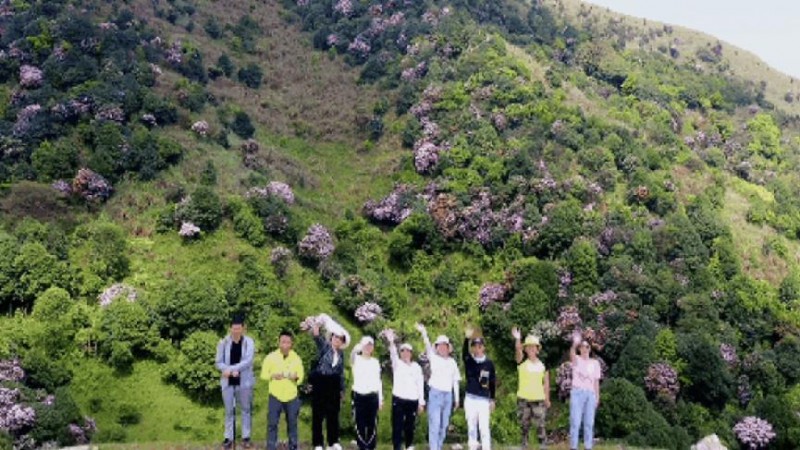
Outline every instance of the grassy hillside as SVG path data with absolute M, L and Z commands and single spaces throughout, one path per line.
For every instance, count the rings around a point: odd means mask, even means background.
M 35 415 L 0 433 L 0 445 L 92 442 L 160 446 L 172 442 L 205 446 L 219 440 L 221 414 L 217 375 L 209 363 L 231 312 L 244 310 L 259 347 L 256 370 L 282 328 L 297 329 L 304 317 L 325 311 L 344 321 L 357 337 L 391 328 L 420 348 L 414 321 L 459 340 L 465 323 L 479 326 L 499 367 L 500 399 L 493 421 L 493 436 L 500 445 L 515 445 L 518 437 L 510 330 L 515 324 L 541 337 L 554 389 L 547 425 L 554 441 L 563 443 L 568 421 L 569 366 L 564 364 L 569 335 L 579 329 L 604 363 L 603 395 L 597 421 L 597 435 L 619 447 L 682 448 L 715 432 L 733 449 L 750 438 L 733 427 L 747 416 L 764 418 L 776 433 L 766 448 L 791 449 L 800 437 L 800 214 L 796 102 L 786 103 L 784 81 L 742 53 L 701 34 L 615 15 L 582 3 L 497 1 L 410 2 L 174 0 L 82 3 L 30 0 L 0 5 L 0 177 L 2 181 L 0 262 L 0 384 L 20 391 L 10 402 Z M 257 388 L 255 439 L 265 438 L 265 384 Z M 299 334 L 296 348 L 310 365 L 315 350 L 309 336 Z M 450 442 L 464 442 L 463 415 L 455 413 Z M 390 439 L 388 407 L 381 415 L 381 442 Z M 307 437 L 310 411 L 305 407 L 300 432 Z M 347 406 L 342 416 L 347 440 L 352 426 Z

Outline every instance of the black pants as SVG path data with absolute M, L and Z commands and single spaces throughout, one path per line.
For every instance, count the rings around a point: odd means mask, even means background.
M 413 445 L 415 425 L 419 402 L 416 400 L 408 400 L 393 396 L 392 405 L 392 439 L 394 450 L 403 450 L 403 444 L 407 448 Z
M 325 447 L 325 443 L 322 431 L 322 427 L 323 419 L 326 423 L 328 446 L 339 443 L 339 436 L 340 430 L 339 417 L 341 402 L 341 384 L 339 376 L 316 376 L 312 381 L 312 443 L 313 447 Z
M 373 393 L 364 395 L 353 392 L 353 411 L 355 422 L 357 443 L 359 450 L 374 450 L 377 443 L 377 415 L 379 407 L 379 397 L 377 393 Z

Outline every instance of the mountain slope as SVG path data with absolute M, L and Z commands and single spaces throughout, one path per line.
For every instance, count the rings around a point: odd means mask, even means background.
M 688 55 L 706 38 L 649 24 L 652 40 L 640 48 L 635 43 L 639 25 L 622 18 L 607 28 L 607 13 L 581 13 L 581 5 L 503 1 L 406 2 L 177 0 L 162 2 L 87 2 L 81 12 L 63 2 L 34 1 L 3 3 L 1 67 L 3 230 L 0 234 L 0 307 L 10 312 L 0 320 L 0 358 L 24 369 L 27 377 L 11 380 L 21 393 L 14 401 L 54 420 L 35 420 L 11 431 L 7 440 L 71 443 L 93 435 L 86 414 L 97 418 L 96 442 L 216 441 L 221 416 L 216 375 L 208 362 L 231 312 L 244 310 L 263 356 L 284 327 L 296 329 L 305 316 L 323 311 L 336 315 L 358 335 L 393 328 L 419 348 L 414 321 L 458 339 L 465 323 L 478 324 L 499 367 L 501 399 L 493 419 L 493 436 L 502 444 L 517 440 L 510 330 L 515 324 L 541 336 L 557 400 L 547 422 L 554 439 L 564 437 L 569 380 L 564 359 L 570 334 L 580 329 L 604 363 L 606 379 L 597 424 L 599 436 L 637 445 L 679 449 L 713 431 L 732 447 L 748 439 L 732 429 L 746 415 L 766 419 L 777 433 L 771 448 L 792 448 L 799 432 L 800 276 L 797 265 L 800 206 L 797 200 L 799 142 L 791 105 L 778 102 L 732 60 L 730 70 L 698 69 Z M 684 40 L 675 57 L 658 49 L 673 33 Z M 296 346 L 306 362 L 313 359 L 313 342 L 301 333 Z M 464 440 L 464 418 L 456 413 L 451 440 Z M 164 417 L 152 404 L 182 411 L 179 417 Z M 390 420 L 385 410 L 379 435 L 388 440 Z M 47 392 L 56 395 L 55 407 L 41 400 Z

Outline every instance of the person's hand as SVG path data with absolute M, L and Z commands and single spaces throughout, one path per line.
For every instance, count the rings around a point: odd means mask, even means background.
M 230 370 L 226 370 L 222 372 L 223 377 L 228 378 L 231 376 L 231 372 Z
M 549 409 L 551 405 L 550 401 L 549 399 L 545 399 L 544 404 L 546 409 Z
M 572 345 L 577 347 L 582 341 L 582 335 L 581 331 L 577 329 L 573 331 L 572 336 Z
M 416 323 L 415 326 L 416 330 L 420 332 L 421 333 L 425 333 L 426 331 L 426 329 L 424 325 L 420 323 Z
M 421 404 L 419 404 L 418 407 L 418 414 L 423 414 L 425 410 L 425 406 Z
M 235 378 L 239 377 L 239 374 L 241 374 L 237 371 L 233 371 L 231 375 L 231 376 Z
M 496 405 L 496 403 L 493 399 L 490 403 L 490 411 L 493 412 L 495 411 Z
M 318 336 L 320 333 L 320 325 L 319 323 L 315 321 L 311 329 L 314 336 Z
M 297 381 L 298 379 L 297 373 L 293 372 L 291 372 L 288 378 L 292 381 Z
M 467 326 L 464 331 L 465 337 L 465 338 L 470 339 L 471 339 L 474 334 L 474 328 L 471 326 Z
M 599 408 L 600 402 L 600 398 L 598 397 L 596 401 L 596 404 L 595 409 Z
M 379 410 L 381 410 L 382 412 L 384 404 L 381 400 L 381 402 L 379 402 Z
M 518 341 L 521 340 L 521 333 L 518 327 L 513 327 L 511 333 L 513 338 Z
M 396 336 L 393 330 L 388 329 L 384 331 L 383 336 L 388 343 L 392 343 L 396 340 Z
M 458 409 L 460 405 L 458 400 L 457 400 L 455 401 L 454 402 L 454 410 L 457 410 Z
M 275 380 L 280 380 L 284 379 L 284 377 L 283 373 L 276 373 L 272 375 L 272 379 Z

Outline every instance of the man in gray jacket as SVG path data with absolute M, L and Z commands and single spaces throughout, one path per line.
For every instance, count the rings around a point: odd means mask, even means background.
M 222 339 L 217 346 L 216 359 L 216 367 L 221 373 L 220 381 L 225 411 L 225 421 L 223 449 L 231 449 L 233 444 L 235 421 L 235 407 L 238 407 L 241 414 L 243 444 L 244 448 L 251 448 L 251 408 L 255 379 L 253 371 L 253 363 L 255 351 L 254 339 L 244 335 L 245 329 L 243 315 L 238 314 L 233 317 L 229 335 Z

